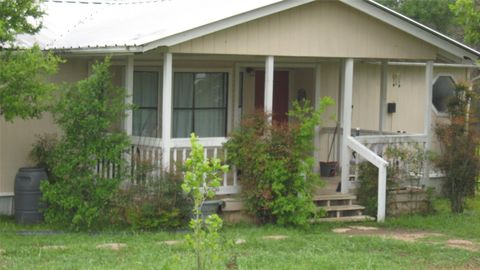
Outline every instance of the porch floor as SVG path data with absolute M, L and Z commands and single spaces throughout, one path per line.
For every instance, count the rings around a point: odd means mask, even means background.
M 321 179 L 325 184 L 324 186 L 320 187 L 316 187 L 314 190 L 314 196 L 323 195 L 329 195 L 340 194 L 340 192 L 337 192 L 337 187 L 341 180 L 341 176 L 334 176 L 332 177 L 321 177 Z

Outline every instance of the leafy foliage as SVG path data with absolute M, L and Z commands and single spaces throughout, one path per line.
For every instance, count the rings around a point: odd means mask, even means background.
M 135 230 L 145 230 L 168 229 L 185 227 L 189 220 L 192 206 L 192 199 L 184 193 L 181 187 L 182 179 L 179 175 L 165 172 L 145 181 L 139 181 L 122 189 L 115 195 L 112 212 L 112 218 L 117 217 L 119 218 L 118 222 L 130 226 Z
M 41 27 L 40 19 L 43 14 L 37 1 L 31 0 L 4 0 L 0 2 L 0 114 L 8 121 L 12 121 L 15 117 L 26 118 L 39 117 L 48 107 L 51 94 L 54 89 L 54 85 L 46 81 L 46 76 L 53 74 L 57 71 L 57 66 L 61 59 L 51 53 L 43 53 L 37 45 L 27 49 L 17 49 L 14 43 L 15 37 L 20 34 L 33 34 L 39 31 Z
M 436 129 L 436 133 L 442 147 L 442 153 L 436 160 L 436 165 L 446 174 L 446 182 L 445 189 L 450 200 L 452 213 L 462 213 L 465 206 L 465 197 L 469 194 L 474 194 L 476 180 L 480 170 L 480 158 L 476 153 L 476 149 L 479 144 L 479 136 L 473 126 L 473 117 L 467 118 L 467 112 L 468 104 L 471 103 L 474 96 L 473 92 L 469 90 L 467 84 L 456 84 L 455 94 L 449 101 L 447 105 L 450 123 L 437 125 Z
M 464 41 L 471 44 L 480 44 L 480 2 L 473 0 L 456 0 L 455 3 L 450 5 L 450 8 L 455 16 L 455 20 L 461 25 L 463 26 L 464 34 Z
M 36 163 L 36 167 L 42 167 L 46 169 L 48 175 L 50 175 L 51 171 L 50 165 L 53 151 L 58 143 L 58 139 L 56 134 L 46 134 L 37 136 L 37 140 L 33 146 L 33 148 L 30 153 L 29 158 Z
M 219 231 L 222 226 L 222 219 L 216 214 L 209 215 L 206 219 L 202 218 L 201 208 L 206 199 L 211 198 L 215 195 L 214 189 L 220 186 L 221 177 L 219 173 L 228 171 L 228 165 L 221 165 L 220 160 L 216 158 L 210 159 L 205 158 L 203 146 L 198 141 L 198 139 L 193 132 L 190 139 L 192 148 L 189 158 L 185 162 L 186 173 L 182 188 L 186 193 L 190 193 L 193 197 L 194 204 L 193 211 L 193 217 L 190 222 L 190 227 L 193 231 L 192 234 L 186 236 L 187 243 L 193 248 L 196 256 L 196 265 L 198 270 L 209 269 L 215 269 L 219 267 L 220 255 L 222 252 Z
M 55 107 L 54 114 L 56 124 L 62 129 L 63 134 L 53 152 L 50 166 L 53 181 L 43 183 L 42 188 L 44 199 L 47 204 L 45 215 L 46 221 L 52 224 L 62 225 L 76 230 L 83 229 L 92 229 L 100 224 L 105 219 L 108 206 L 120 180 L 124 177 L 122 171 L 124 161 L 121 154 L 129 145 L 128 137 L 123 133 L 119 132 L 107 134 L 108 128 L 121 117 L 129 106 L 124 103 L 126 93 L 124 89 L 113 87 L 108 69 L 109 61 L 108 59 L 103 63 L 96 63 L 93 67 L 93 74 L 88 78 L 83 80 L 59 93 L 60 97 Z M 116 173 L 111 177 L 107 177 L 103 174 L 95 171 L 96 166 L 98 161 L 106 161 L 117 165 Z
M 255 215 L 264 223 L 270 222 L 286 225 L 306 225 L 315 208 L 311 196 L 311 188 L 318 178 L 313 172 L 313 165 L 314 161 L 312 153 L 314 149 L 313 142 L 315 126 L 321 123 L 321 117 L 327 106 L 333 104 L 333 100 L 327 97 L 322 99 L 318 110 L 313 110 L 308 101 L 301 104 L 295 102 L 293 111 L 289 112 L 289 116 L 294 120 L 289 125 L 269 122 L 269 115 L 259 114 L 252 115 L 243 120 L 240 128 L 232 133 L 229 140 L 225 146 L 228 152 L 229 163 L 236 166 L 241 173 L 242 191 L 249 212 Z
M 393 9 L 425 25 L 444 33 L 449 33 L 453 20 L 453 15 L 448 6 L 456 1 L 454 0 L 384 0 L 376 0 L 381 4 Z

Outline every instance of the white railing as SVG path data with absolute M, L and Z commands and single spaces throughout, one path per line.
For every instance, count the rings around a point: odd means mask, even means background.
M 384 156 L 388 148 L 392 147 L 394 148 L 413 149 L 417 147 L 425 150 L 426 139 L 426 135 L 418 135 L 400 134 L 398 135 L 375 135 L 351 137 L 347 138 L 347 146 L 353 151 L 374 165 L 378 168 L 378 196 L 377 217 L 377 221 L 382 222 L 385 218 L 386 209 L 387 173 L 387 167 L 389 163 Z
M 377 217 L 377 221 L 382 223 L 385 219 L 386 209 L 386 182 L 387 170 L 388 162 L 382 158 L 365 146 L 363 145 L 353 137 L 347 137 L 347 145 L 351 150 L 355 151 L 364 158 L 373 164 L 378 168 L 378 194 Z
M 163 152 L 161 139 L 155 138 L 132 137 L 131 157 L 132 161 L 132 170 L 136 169 L 134 164 L 144 164 L 146 163 L 154 168 L 159 168 L 152 173 L 160 172 L 162 167 Z M 191 151 L 190 139 L 187 138 L 183 139 L 172 139 L 170 142 L 170 150 L 169 157 L 171 162 L 169 170 L 177 172 L 181 169 L 183 164 L 188 157 Z M 227 151 L 223 148 L 223 144 L 227 141 L 227 138 L 221 137 L 219 138 L 199 138 L 199 142 L 204 146 L 204 156 L 211 158 L 219 158 L 222 162 L 226 160 L 227 156 Z M 230 172 L 224 173 L 221 185 L 217 191 L 217 195 L 230 194 L 235 194 L 240 192 L 240 186 L 238 185 L 237 174 L 235 168 L 230 168 Z

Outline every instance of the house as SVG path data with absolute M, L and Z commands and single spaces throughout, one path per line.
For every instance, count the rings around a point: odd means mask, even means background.
M 445 116 L 445 100 L 452 92 L 453 82 L 469 80 L 469 71 L 478 68 L 476 62 L 480 53 L 458 42 L 370 0 L 332 0 L 328 1 L 298 0 L 194 0 L 48 1 L 43 3 L 46 13 L 43 30 L 36 36 L 18 36 L 18 45 L 31 46 L 35 41 L 43 48 L 57 53 L 66 59 L 58 74 L 51 79 L 55 82 L 74 82 L 88 76 L 91 64 L 107 55 L 111 56 L 115 83 L 126 88 L 130 96 L 126 102 L 134 102 L 139 109 L 127 116 L 123 128 L 132 138 L 136 151 L 144 156 L 164 157 L 153 159 L 166 169 L 185 158 L 189 145 L 187 137 L 193 131 L 198 134 L 210 155 L 223 155 L 222 145 L 231 130 L 238 126 L 241 116 L 259 109 L 274 113 L 273 121 L 289 121 L 285 114 L 296 99 L 309 98 L 316 106 L 320 97 L 329 95 L 338 103 L 327 112 L 338 116 L 340 128 L 332 121 L 316 133 L 316 160 L 339 159 L 342 170 L 342 192 L 346 194 L 354 183 L 350 178 L 350 158 L 352 150 L 379 168 L 379 220 L 383 220 L 385 213 L 386 162 L 379 154 L 387 145 L 416 143 L 427 149 L 435 147 L 432 126 L 436 119 Z M 47 113 L 41 120 L 16 121 L 12 123 L 0 122 L 0 195 L 4 213 L 13 195 L 14 176 L 19 167 L 28 165 L 27 155 L 35 139 L 34 135 L 58 130 Z M 226 176 L 218 193 L 229 194 L 239 192 L 239 184 L 235 173 Z M 352 137 L 358 127 L 362 136 Z M 424 180 L 428 180 L 429 170 L 426 166 Z M 331 144 L 333 154 L 327 157 Z

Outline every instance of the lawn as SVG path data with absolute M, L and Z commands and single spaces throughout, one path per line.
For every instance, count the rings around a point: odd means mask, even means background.
M 233 244 L 223 252 L 230 258 L 236 258 L 237 269 L 480 269 L 480 222 L 480 211 L 469 210 L 461 215 L 451 215 L 444 209 L 437 214 L 425 217 L 415 216 L 390 219 L 378 229 L 389 233 L 400 232 L 406 235 L 421 231 L 436 233 L 413 241 L 398 240 L 387 237 L 376 231 L 373 236 L 368 232 L 357 234 L 332 232 L 332 230 L 357 225 L 366 226 L 379 226 L 373 222 L 358 224 L 318 224 L 306 229 L 286 228 L 271 226 L 258 227 L 245 225 L 241 226 L 226 227 L 223 233 L 226 239 L 236 240 L 243 239 L 245 243 Z M 0 269 L 168 269 L 192 269 L 193 259 L 187 247 L 182 243 L 163 242 L 169 240 L 182 240 L 186 232 L 156 232 L 106 231 L 99 233 L 76 233 L 51 231 L 45 226 L 18 226 L 10 219 L 2 218 L 0 222 Z M 451 240 L 469 240 L 474 243 L 470 248 L 458 247 L 450 247 L 446 243 Z M 97 246 L 106 243 L 120 243 L 125 245 L 116 250 L 111 248 L 101 248 Z M 264 239 L 265 236 L 283 236 L 278 239 Z M 473 204 L 479 205 L 480 201 L 478 198 Z

